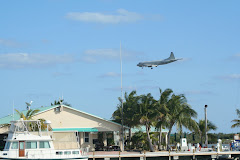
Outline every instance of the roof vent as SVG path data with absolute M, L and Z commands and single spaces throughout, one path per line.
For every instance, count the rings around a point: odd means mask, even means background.
M 61 112 L 62 111 L 62 107 L 60 106 L 59 106 L 55 108 L 55 112 Z

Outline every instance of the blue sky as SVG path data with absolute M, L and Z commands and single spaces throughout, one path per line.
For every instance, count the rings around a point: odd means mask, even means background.
M 157 99 L 159 95 L 159 88 L 163 89 L 170 88 L 177 94 L 185 94 L 189 103 L 198 113 L 198 119 L 204 119 L 204 104 L 208 105 L 208 118 L 219 127 L 216 132 L 239 132 L 239 129 L 230 129 L 232 119 L 237 118 L 235 110 L 240 107 L 240 22 L 240 2 L 236 0 L 228 1 L 215 0 L 211 1 L 164 1 L 154 0 L 148 1 L 130 0 L 92 0 L 88 1 L 62 0 L 20 1 L 6 0 L 0 2 L 0 68 L 1 76 L 0 83 L 1 109 L 0 118 L 12 113 L 13 100 L 16 109 L 23 111 L 26 107 L 25 102 L 33 101 L 33 108 L 49 105 L 63 95 L 64 99 L 75 108 L 104 118 L 110 119 L 118 103 L 118 99 L 121 95 L 120 88 L 120 62 L 119 51 L 121 42 L 122 46 L 123 66 L 123 90 L 129 93 L 135 89 L 138 95 L 150 93 Z M 157 60 L 167 58 L 173 51 L 176 57 L 184 60 L 152 69 L 148 68 L 143 69 L 136 66 L 139 61 Z

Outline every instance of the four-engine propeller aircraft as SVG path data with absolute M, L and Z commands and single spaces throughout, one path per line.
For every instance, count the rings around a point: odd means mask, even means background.
M 173 52 L 171 52 L 170 57 L 166 59 L 157 61 L 152 61 L 140 62 L 136 65 L 143 68 L 144 67 L 151 67 L 152 70 L 154 68 L 152 67 L 157 67 L 158 65 L 162 65 L 177 61 L 178 60 L 182 60 L 180 59 L 175 59 Z

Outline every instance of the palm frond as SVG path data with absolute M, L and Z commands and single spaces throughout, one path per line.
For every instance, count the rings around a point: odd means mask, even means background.
M 14 110 L 18 113 L 16 114 L 19 114 L 20 118 L 24 118 L 22 119 L 26 120 L 26 118 L 24 114 L 16 109 Z
M 231 128 L 240 127 L 240 119 L 233 119 L 235 120 L 230 121 L 233 122 L 234 122 L 236 123 L 232 125 Z M 236 111 L 238 118 L 240 118 L 240 110 L 238 109 L 236 109 Z

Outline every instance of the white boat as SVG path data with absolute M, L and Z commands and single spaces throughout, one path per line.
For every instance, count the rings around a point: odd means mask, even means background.
M 45 160 L 50 159 L 78 159 L 87 160 L 88 158 L 86 154 L 79 148 L 79 143 L 75 142 L 74 145 L 69 145 L 76 148 L 70 147 L 62 147 L 54 148 L 55 142 L 54 144 L 55 139 L 53 137 L 51 133 L 48 129 L 48 123 L 47 126 L 47 131 L 41 131 L 41 124 L 39 120 L 25 120 L 21 119 L 16 121 L 11 121 L 10 130 L 8 136 L 5 140 L 6 142 L 4 150 L 0 152 L 0 158 L 5 159 L 34 159 L 32 160 L 41 159 Z M 61 146 L 67 146 L 66 144 Z

